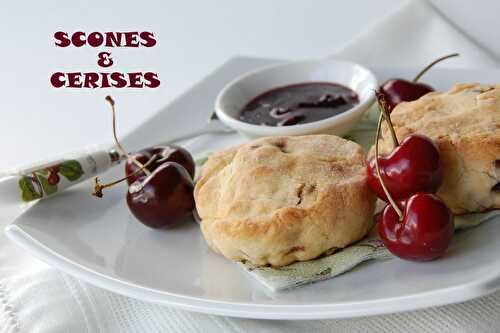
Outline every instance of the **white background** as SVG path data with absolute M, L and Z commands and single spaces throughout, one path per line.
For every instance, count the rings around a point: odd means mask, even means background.
M 111 138 L 110 114 L 103 97 L 109 93 L 117 99 L 120 133 L 125 134 L 233 55 L 249 55 L 287 59 L 316 58 L 332 54 L 364 30 L 400 6 L 404 1 L 392 0 L 363 1 L 358 0 L 293 1 L 289 0 L 269 1 L 260 0 L 250 1 L 223 0 L 217 1 L 171 0 L 154 2 L 135 1 L 128 4 L 124 1 L 107 1 L 79 2 L 5 1 L 0 4 L 0 24 L 2 35 L 0 50 L 0 136 L 0 169 L 80 148 L 90 144 L 109 142 Z M 98 71 L 97 54 L 105 49 L 85 47 L 56 48 L 52 35 L 59 30 L 68 31 L 153 31 L 158 42 L 154 48 L 111 49 L 115 65 L 109 69 L 120 72 L 151 71 L 159 73 L 162 85 L 156 89 L 54 89 L 48 79 L 54 71 Z M 493 0 L 433 0 L 434 4 L 457 25 L 484 46 L 499 56 L 500 48 L 498 41 L 500 2 Z

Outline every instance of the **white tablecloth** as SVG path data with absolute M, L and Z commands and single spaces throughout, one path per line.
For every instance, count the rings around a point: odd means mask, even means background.
M 146 303 L 111 293 L 84 283 L 57 271 L 34 259 L 11 243 L 1 234 L 0 239 L 0 332 L 276 332 L 280 331 L 293 332 L 370 332 L 493 332 L 500 331 L 500 293 L 464 303 L 412 312 L 364 318 L 336 320 L 294 321 L 281 321 L 238 319 L 198 314 Z M 459 59 L 451 60 L 445 65 L 467 67 L 498 66 L 493 57 L 455 29 L 425 2 L 416 0 L 411 2 L 396 13 L 386 18 L 338 52 L 336 56 L 350 59 L 366 64 L 394 66 L 416 65 L 423 66 L 431 60 L 445 53 L 459 51 L 463 56 Z M 2 207 L 0 221 L 1 229 L 19 213 L 19 209 Z

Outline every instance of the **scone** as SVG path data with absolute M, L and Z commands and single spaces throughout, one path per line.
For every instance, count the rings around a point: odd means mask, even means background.
M 257 265 L 283 266 L 293 262 L 313 259 L 326 252 L 345 247 L 366 235 L 372 225 L 375 198 L 368 186 L 364 153 L 361 147 L 355 143 L 332 135 L 311 135 L 296 137 L 271 137 L 258 139 L 211 155 L 203 168 L 201 176 L 195 187 L 194 194 L 198 213 L 202 220 L 201 229 L 208 244 L 213 250 L 232 260 L 250 262 Z
M 391 114 L 391 118 L 395 127 L 398 139 L 402 139 L 413 133 L 421 133 L 435 140 L 440 149 L 444 172 L 444 181 L 437 194 L 455 214 L 478 212 L 500 208 L 500 85 L 458 84 L 447 92 L 441 93 L 436 92 L 430 93 L 413 102 L 405 102 L 398 105 Z M 384 123 L 383 132 L 383 138 L 380 142 L 381 152 L 389 152 L 393 146 L 388 127 Z M 373 155 L 373 147 L 370 154 Z

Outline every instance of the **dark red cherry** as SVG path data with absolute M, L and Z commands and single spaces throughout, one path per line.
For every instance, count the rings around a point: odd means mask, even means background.
M 418 82 L 420 78 L 434 66 L 443 61 L 450 58 L 459 56 L 458 52 L 443 56 L 435 60 L 420 71 L 412 81 L 397 78 L 388 80 L 379 88 L 385 97 L 390 112 L 397 105 L 401 102 L 406 101 L 408 102 L 416 100 L 430 92 L 435 91 L 431 86 Z
M 438 189 L 442 182 L 443 176 L 442 165 L 440 157 L 439 149 L 433 140 L 423 135 L 417 134 L 412 134 L 403 140 L 400 145 L 393 150 L 389 155 L 379 156 L 379 163 L 381 175 L 388 190 L 395 200 L 402 200 L 417 192 L 426 192 L 435 193 Z M 388 201 L 378 178 L 375 163 L 375 158 L 371 158 L 367 166 L 368 176 L 368 183 L 377 196 L 383 200 Z
M 397 105 L 405 100 L 407 102 L 416 100 L 430 92 L 435 91 L 432 87 L 426 84 L 411 81 L 403 79 L 390 79 L 380 86 L 380 90 L 383 94 L 388 105 L 390 112 Z
M 161 156 L 146 168 L 150 171 L 153 171 L 166 162 L 175 162 L 184 167 L 192 178 L 194 177 L 195 167 L 194 161 L 190 153 L 185 149 L 181 147 L 173 145 L 167 145 L 163 146 L 157 146 L 139 151 L 130 155 L 143 164 L 147 163 L 153 155 L 157 154 Z M 125 165 L 125 174 L 128 176 L 137 171 L 139 168 L 130 158 Z M 141 172 L 127 179 L 129 185 L 146 176 L 144 172 Z
M 177 163 L 173 162 L 165 162 L 157 167 L 149 176 L 141 178 L 129 186 L 127 194 L 127 203 L 130 210 L 138 220 L 149 227 L 156 228 L 172 226 L 183 220 L 192 213 L 195 206 L 193 194 L 194 185 L 191 177 L 184 167 Z
M 398 257 L 409 260 L 422 261 L 426 261 L 435 259 L 443 255 L 446 251 L 451 241 L 454 231 L 454 219 L 453 215 L 444 203 L 436 196 L 432 194 L 419 192 L 413 195 L 404 201 L 400 202 L 399 207 L 402 209 L 404 216 L 400 222 L 398 215 L 391 205 L 387 205 L 383 211 L 379 219 L 378 231 L 383 242 L 389 251 Z
M 57 173 L 53 172 L 51 172 L 47 180 L 50 185 L 57 185 L 59 183 L 60 179 L 59 175 Z

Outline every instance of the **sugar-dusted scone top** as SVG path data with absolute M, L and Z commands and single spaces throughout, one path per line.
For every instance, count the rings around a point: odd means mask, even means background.
M 433 139 L 439 146 L 444 169 L 444 182 L 437 194 L 441 197 L 455 214 L 484 211 L 500 207 L 500 188 L 495 187 L 500 181 L 500 85 L 458 84 L 447 92 L 441 93 L 436 92 L 430 93 L 416 101 L 399 104 L 391 113 L 391 117 L 396 129 L 397 136 L 400 140 L 415 132 L 423 134 Z M 392 141 L 386 125 L 383 126 L 383 138 L 380 142 L 381 152 L 387 152 L 392 149 Z
M 270 264 L 276 266 L 286 265 L 293 262 L 313 259 L 328 251 L 344 247 L 362 238 L 372 225 L 375 198 L 367 186 L 365 158 L 362 148 L 357 144 L 332 135 L 311 135 L 298 137 L 272 137 L 260 139 L 211 155 L 203 168 L 201 176 L 195 187 L 196 207 L 202 220 L 201 229 L 208 244 L 214 250 L 233 260 L 247 260 L 258 265 Z

